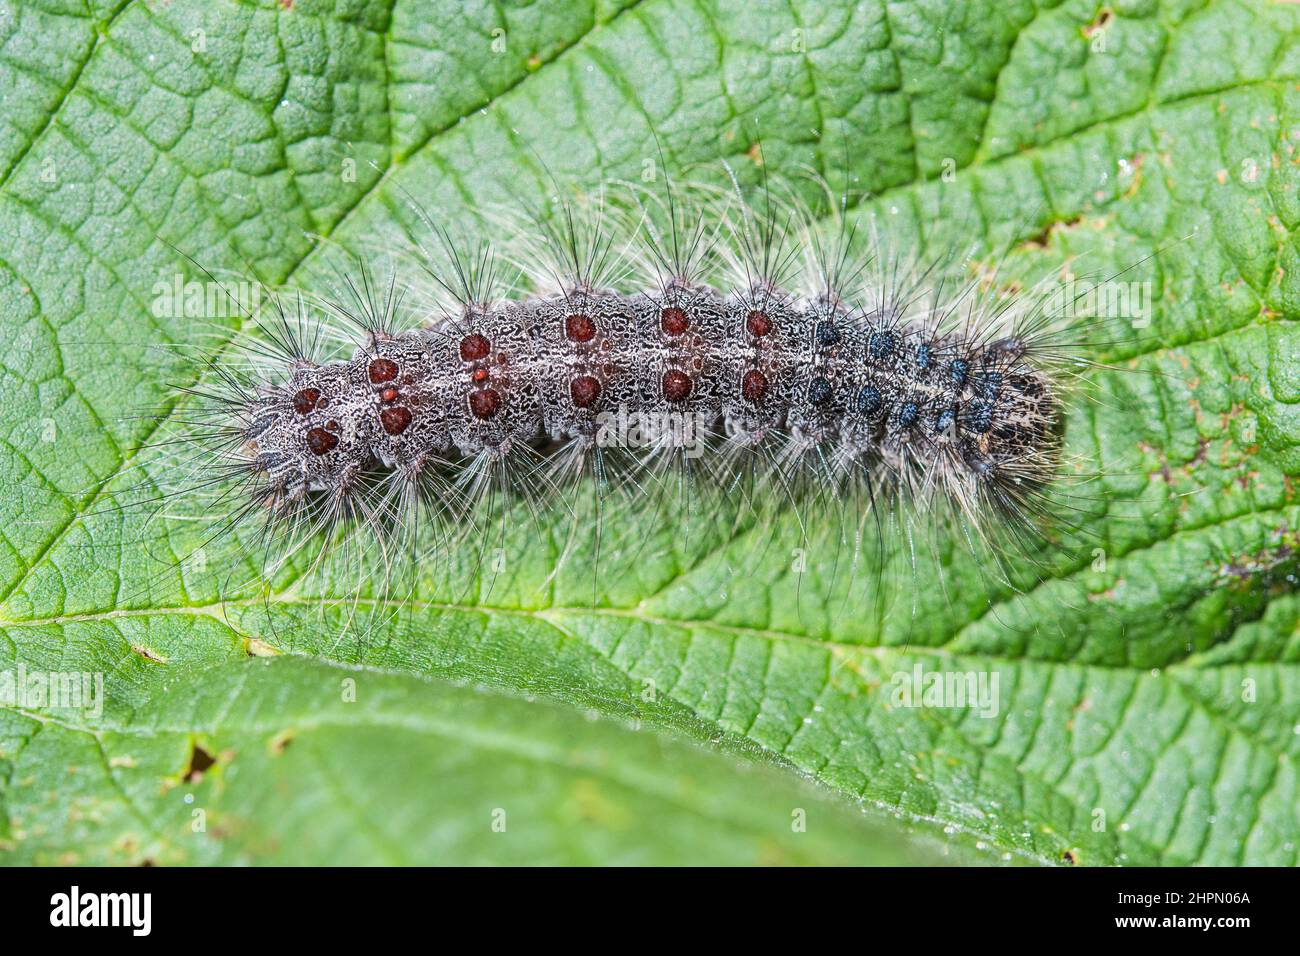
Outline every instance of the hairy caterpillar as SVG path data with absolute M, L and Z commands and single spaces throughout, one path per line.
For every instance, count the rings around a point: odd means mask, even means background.
M 384 281 L 360 263 L 331 298 L 278 297 L 237 361 L 226 355 L 213 362 L 182 443 L 196 450 L 202 483 L 222 482 L 223 531 L 252 519 L 262 530 L 266 574 L 307 547 L 316 561 L 341 546 L 369 576 L 387 577 L 397 560 L 419 565 L 479 533 L 498 496 L 520 495 L 532 510 L 582 483 L 598 499 L 684 475 L 692 502 L 773 497 L 852 509 L 882 528 L 886 520 L 910 529 L 917 515 L 949 514 L 962 540 L 1000 556 L 1005 542 L 1039 533 L 1050 519 L 1046 493 L 1061 465 L 1060 418 L 1068 379 L 1085 364 L 1078 321 L 1062 319 L 1068 305 L 1040 288 L 1007 290 L 976 268 L 959 281 L 886 250 L 874 230 L 865 242 L 841 215 L 817 217 L 796 201 L 746 200 L 733 178 L 730 188 L 667 191 L 661 198 L 629 186 L 622 201 L 560 199 L 541 211 L 495 216 L 499 244 L 460 245 L 450 231 L 424 217 L 429 241 L 401 253 Z

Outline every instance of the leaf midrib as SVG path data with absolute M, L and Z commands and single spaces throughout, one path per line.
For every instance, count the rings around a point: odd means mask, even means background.
M 993 613 L 1012 602 L 1027 599 L 1042 588 L 1073 581 L 1090 567 L 1086 562 L 1059 575 L 1041 578 L 1028 590 L 1011 591 L 988 603 L 977 616 L 965 622 L 941 644 L 900 646 L 841 641 L 758 626 L 722 624 L 707 618 L 677 618 L 645 613 L 642 608 L 662 592 L 650 595 L 631 607 L 595 607 L 580 605 L 549 605 L 538 609 L 413 599 L 350 598 L 345 601 L 317 596 L 295 598 L 282 591 L 269 600 L 265 595 L 210 603 L 112 610 L 74 614 L 0 620 L 1 628 L 32 628 L 123 619 L 192 615 L 204 616 L 220 622 L 242 640 L 263 639 L 258 635 L 242 633 L 224 616 L 228 608 L 318 608 L 342 604 L 375 610 L 425 611 L 522 617 L 552 623 L 549 618 L 570 615 L 593 615 L 634 620 L 651 625 L 685 628 L 709 628 L 724 633 L 800 643 L 832 650 L 887 654 L 916 654 L 972 658 L 1010 663 L 1039 663 L 1113 671 L 1145 672 L 1151 668 L 1132 664 L 1108 665 L 1022 656 L 1011 656 L 951 649 L 951 645 Z M 1176 527 L 1138 547 L 1114 554 L 1115 559 L 1130 558 L 1188 535 L 1226 526 L 1236 522 L 1284 515 L 1295 507 L 1285 507 L 1216 517 L 1200 524 Z M 1206 666 L 1194 663 L 1196 652 L 1159 665 L 1163 671 L 1175 668 L 1211 669 L 1236 663 L 1228 660 Z M 1281 666 L 1284 662 L 1254 661 L 1265 666 Z M 1237 626 L 1253 622 L 1242 619 Z

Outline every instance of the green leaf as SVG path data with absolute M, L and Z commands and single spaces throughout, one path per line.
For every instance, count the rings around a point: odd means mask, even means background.
M 1300 798 L 1300 605 L 1294 592 L 1300 429 L 1300 254 L 1290 231 L 1299 223 L 1300 13 L 1291 5 L 1234 2 L 838 3 L 641 2 L 532 5 L 172 2 L 86 6 L 45 0 L 0 13 L 0 310 L 8 336 L 1 372 L 0 668 L 105 673 L 105 714 L 72 722 L 40 708 L 0 710 L 0 840 L 14 859 L 55 859 L 84 845 L 95 858 L 370 860 L 396 852 L 472 861 L 497 853 L 481 810 L 503 792 L 545 824 L 503 854 L 521 860 L 673 859 L 706 842 L 712 859 L 761 859 L 775 826 L 788 859 L 899 859 L 897 845 L 853 817 L 789 840 L 790 789 L 767 768 L 739 769 L 746 753 L 928 826 L 943 825 L 1015 857 L 1094 864 L 1296 864 Z M 163 343 L 219 350 L 242 325 L 155 318 L 152 289 L 184 268 L 172 245 L 205 264 L 311 287 L 345 255 L 417 226 L 411 195 L 443 223 L 472 230 L 484 204 L 549 192 L 548 172 L 581 185 L 640 177 L 662 150 L 673 170 L 724 159 L 752 182 L 760 135 L 769 168 L 811 167 L 833 184 L 873 194 L 852 215 L 881 222 L 897 242 L 938 249 L 961 229 L 986 261 L 1010 243 L 1028 275 L 1069 267 L 1150 283 L 1150 326 L 1114 344 L 1065 422 L 1068 452 L 1100 480 L 1071 486 L 1082 524 L 1001 583 L 955 540 L 922 542 L 915 572 L 894 560 L 883 580 L 900 594 L 883 601 L 831 514 L 749 515 L 641 506 L 610 517 L 595 573 L 588 520 L 512 524 L 500 543 L 505 571 L 481 579 L 468 552 L 428 571 L 412 602 L 394 608 L 333 578 L 277 581 L 269 598 L 228 595 L 222 568 L 170 567 L 202 539 L 192 525 L 114 509 L 140 481 L 165 481 L 170 458 L 140 446 L 163 425 L 125 410 L 177 401 L 177 369 L 148 350 Z M 890 689 L 915 669 L 998 677 L 998 709 L 898 707 Z M 443 790 L 379 764 L 439 763 L 441 751 L 475 769 Z M 384 706 L 317 702 L 350 665 Z M 611 774 L 544 761 L 564 740 L 590 741 Z M 619 807 L 674 834 L 661 852 L 617 827 Z M 195 741 L 220 760 L 195 788 L 178 783 Z M 626 776 L 641 759 L 665 780 L 703 780 L 704 796 Z M 564 705 L 654 727 L 653 735 L 574 720 Z M 469 682 L 563 702 L 560 706 L 459 690 L 428 680 Z M 188 791 L 212 811 L 206 841 L 189 839 Z M 406 790 L 447 797 L 447 817 L 416 814 Z M 711 757 L 659 733 L 723 742 Z M 510 770 L 485 755 L 507 739 Z M 316 658 L 262 663 L 269 650 Z
M 41 863 L 330 863 L 686 864 L 908 863 L 944 860 L 933 838 L 919 849 L 885 826 L 774 770 L 668 738 L 585 717 L 568 708 L 399 675 L 288 657 L 204 669 L 200 679 L 162 677 L 148 702 L 121 724 L 100 729 L 40 716 L 0 714 L 0 739 L 11 756 L 7 844 L 12 860 Z M 49 787 L 50 767 L 68 768 L 54 796 Z

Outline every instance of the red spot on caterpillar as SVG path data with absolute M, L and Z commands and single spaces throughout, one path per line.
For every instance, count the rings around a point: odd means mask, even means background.
M 661 385 L 664 398 L 670 401 L 683 401 L 688 397 L 692 389 L 693 383 L 690 377 L 680 370 L 673 369 L 664 373 Z
M 768 392 L 769 384 L 767 377 L 759 370 L 748 370 L 742 378 L 741 392 L 744 399 L 753 404 L 761 402 Z
M 584 375 L 573 379 L 570 383 L 570 393 L 574 405 L 581 408 L 589 408 L 595 404 L 601 394 L 601 384 L 594 376 Z
M 477 418 L 484 420 L 490 419 L 499 411 L 501 400 L 499 393 L 491 389 L 484 389 L 470 393 L 469 398 L 470 412 Z
M 684 333 L 689 327 L 689 322 L 685 312 L 681 308 L 675 307 L 662 309 L 661 316 L 661 329 L 670 336 L 678 336 Z
M 471 377 L 474 382 L 482 382 L 488 379 L 489 373 L 487 369 L 481 368 L 473 370 Z
M 380 417 L 382 426 L 387 434 L 395 436 L 403 433 L 412 421 L 412 414 L 406 407 L 395 406 L 381 411 Z
M 759 310 L 749 311 L 746 321 L 746 329 L 753 337 L 763 337 L 771 332 L 773 324 L 766 312 Z
M 316 405 L 321 396 L 320 390 L 313 388 L 306 388 L 297 392 L 294 396 L 292 401 L 295 412 L 299 415 L 305 415 L 311 411 Z
M 565 321 L 565 333 L 567 338 L 576 342 L 586 342 L 592 339 L 596 333 L 596 326 L 590 317 L 585 314 L 568 315 Z
M 394 402 L 398 396 L 398 390 L 394 387 L 390 386 L 383 389 L 380 395 L 381 399 L 385 402 Z
M 375 384 L 391 381 L 397 377 L 399 370 L 397 364 L 389 359 L 377 358 L 370 362 L 368 368 L 369 380 Z
M 491 346 L 487 338 L 479 334 L 475 333 L 466 336 L 460 341 L 459 348 L 461 359 L 466 362 L 481 360 L 489 354 Z
M 318 456 L 324 455 L 333 450 L 339 443 L 339 438 L 322 428 L 317 427 L 309 430 L 306 434 L 307 445 L 311 452 Z

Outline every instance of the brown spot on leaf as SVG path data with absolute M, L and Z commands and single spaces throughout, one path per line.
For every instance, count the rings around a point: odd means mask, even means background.
M 1104 31 L 1109 25 L 1113 18 L 1113 11 L 1107 7 L 1103 7 L 1098 13 L 1092 22 L 1085 26 L 1082 30 L 1084 37 L 1090 39 L 1098 33 Z
M 280 652 L 269 644 L 257 638 L 247 638 L 245 645 L 245 650 L 249 657 L 265 657 L 278 656 Z
M 1083 216 L 1079 215 L 1069 219 L 1049 222 L 1038 231 L 1027 238 L 1023 245 L 1029 247 L 1040 249 L 1047 247 L 1054 232 L 1075 227 L 1083 221 Z
M 151 662 L 163 664 L 167 663 L 167 659 L 155 651 L 145 647 L 137 645 L 131 645 L 131 650 L 142 657 Z

